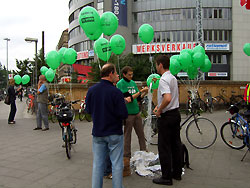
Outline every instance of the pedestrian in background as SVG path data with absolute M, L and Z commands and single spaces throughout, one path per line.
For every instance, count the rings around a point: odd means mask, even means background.
M 23 88 L 20 84 L 19 89 L 18 96 L 21 102 L 22 102 L 23 92 Z
M 157 94 L 158 105 L 155 108 L 153 112 L 158 118 L 158 149 L 162 175 L 160 178 L 153 179 L 153 183 L 165 185 L 173 185 L 172 179 L 181 180 L 182 169 L 181 158 L 181 146 L 180 129 L 180 125 L 181 119 L 179 111 L 179 104 L 178 83 L 176 78 L 171 74 L 169 70 L 170 61 L 169 56 L 159 55 L 156 60 L 156 68 L 158 73 L 162 75 L 160 79 Z
M 148 88 L 146 87 L 140 90 L 138 88 L 135 82 L 132 80 L 133 76 L 133 70 L 130 66 L 126 66 L 121 70 L 123 77 L 117 84 L 117 88 L 121 90 L 124 95 L 124 97 L 126 97 L 130 96 L 131 98 L 131 102 L 127 103 L 126 105 L 128 112 L 128 117 L 125 121 L 124 132 L 124 167 L 123 176 L 127 176 L 131 175 L 130 165 L 131 151 L 131 140 L 132 130 L 134 127 L 137 137 L 138 137 L 139 145 L 141 151 L 146 151 L 146 144 L 142 122 L 141 114 L 140 113 L 138 101 L 137 99 L 141 100 L 144 95 L 148 93 Z
M 112 164 L 112 188 L 122 188 L 123 157 L 123 138 L 122 121 L 127 118 L 127 111 L 124 99 L 122 92 L 113 85 L 113 84 L 117 82 L 118 78 L 115 66 L 113 64 L 107 63 L 102 67 L 101 72 L 101 82 L 91 87 L 88 91 L 86 98 L 86 111 L 92 116 L 93 120 L 93 127 L 92 131 L 93 139 L 92 143 L 93 157 L 92 184 L 92 188 L 102 188 L 103 184 L 103 180 L 104 170 L 107 158 L 108 153 Z
M 16 95 L 18 94 L 19 90 L 18 88 L 16 92 L 14 88 L 15 82 L 15 80 L 14 79 L 10 79 L 9 82 L 8 92 L 10 104 L 10 111 L 8 120 L 8 124 L 15 124 L 15 115 L 17 110 L 16 105 Z
M 49 130 L 48 115 L 48 100 L 49 86 L 44 75 L 40 75 L 39 78 L 38 86 L 37 97 L 37 114 L 36 118 L 37 122 L 37 127 L 33 129 L 35 130 L 39 130 L 41 129 L 44 131 L 45 131 Z M 42 120 L 45 128 L 43 130 L 42 128 Z

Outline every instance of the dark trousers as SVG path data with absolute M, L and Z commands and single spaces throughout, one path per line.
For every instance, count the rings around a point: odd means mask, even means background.
M 160 163 L 161 164 L 162 176 L 165 179 L 172 179 L 173 176 L 181 176 L 182 171 L 181 152 L 180 126 L 181 119 L 180 114 L 178 110 L 173 111 L 175 112 L 171 112 L 168 114 L 167 112 L 158 119 L 158 126 L 159 130 L 158 135 L 158 147 Z
M 17 108 L 16 110 L 16 105 L 15 101 L 11 101 L 10 106 L 11 108 L 8 120 L 10 122 L 14 120 L 16 112 Z

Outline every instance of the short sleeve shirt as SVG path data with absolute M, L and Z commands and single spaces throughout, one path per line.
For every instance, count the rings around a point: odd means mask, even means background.
M 163 113 L 167 111 L 172 110 L 178 108 L 179 108 L 179 101 L 178 84 L 177 79 L 169 72 L 171 71 L 166 71 L 162 76 L 160 79 L 158 90 L 158 94 L 157 98 L 158 102 L 158 108 L 161 104 L 163 99 L 163 94 L 171 94 L 171 100 L 169 104 L 162 110 Z

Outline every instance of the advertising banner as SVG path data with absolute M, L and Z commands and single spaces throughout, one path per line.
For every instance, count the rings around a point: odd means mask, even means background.
M 112 12 L 117 16 L 119 21 L 119 25 L 123 26 L 127 26 L 127 0 L 112 0 Z

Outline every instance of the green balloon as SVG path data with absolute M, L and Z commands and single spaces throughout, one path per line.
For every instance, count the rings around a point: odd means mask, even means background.
M 117 34 L 117 35 L 112 36 L 110 40 L 111 49 L 114 54 L 119 55 L 123 52 L 126 46 L 126 44 L 125 40 L 122 35 Z
M 200 67 L 200 70 L 203 72 L 207 72 L 211 69 L 212 65 L 211 61 L 207 58 L 208 59 L 205 59 L 204 65 Z
M 20 75 L 15 75 L 14 77 L 15 83 L 19 85 L 22 81 L 22 79 Z
M 201 45 L 197 45 L 199 46 L 196 46 L 193 50 L 194 55 L 195 53 L 200 52 L 204 54 L 205 54 L 205 50 Z
M 45 60 L 47 64 L 51 69 L 55 69 L 59 67 L 61 61 L 60 56 L 58 52 L 53 50 L 53 51 L 48 52 L 46 55 L 46 56 Z
M 100 22 L 100 18 L 99 14 L 96 9 L 90 6 L 86 6 L 80 11 L 79 16 L 79 23 L 81 27 L 87 35 L 88 34 L 94 34 L 97 29 L 101 27 Z
M 178 74 L 181 70 L 181 66 L 180 62 L 176 59 L 170 59 L 170 65 L 169 69 L 172 75 L 174 75 Z
M 46 66 L 42 66 L 40 69 L 41 74 L 44 75 L 45 75 L 45 74 L 48 70 L 48 68 Z
M 173 55 L 170 57 L 170 61 L 173 59 L 175 59 L 179 61 L 179 55 Z
M 185 53 L 189 53 L 192 57 L 193 55 L 193 50 L 189 49 L 184 49 L 182 50 L 181 50 L 180 54 Z
M 138 31 L 139 37 L 140 38 L 142 42 L 146 43 L 150 43 L 154 37 L 154 30 L 152 26 L 148 24 L 145 24 L 141 25 Z
M 101 36 L 102 32 L 102 31 L 99 27 L 95 32 L 94 34 L 86 34 L 87 37 L 91 40 L 96 40 Z
M 160 75 L 156 74 L 151 74 L 147 79 L 147 85 L 149 88 L 152 81 L 152 85 L 151 89 L 157 89 L 159 85 Z M 158 79 L 155 81 L 152 79 L 154 78 Z
M 22 77 L 22 84 L 24 85 L 28 83 L 29 83 L 30 79 L 30 76 L 26 74 Z
M 50 68 L 45 74 L 46 79 L 50 82 L 52 82 L 55 76 L 55 71 L 54 73 L 53 69 Z
M 192 59 L 190 54 L 188 53 L 182 53 L 181 55 L 180 53 L 179 59 L 182 69 L 186 71 L 189 66 L 192 65 Z
M 103 38 L 99 38 L 99 39 L 95 41 L 94 45 L 94 49 L 96 53 L 96 54 L 100 59 L 104 61 L 108 61 L 111 55 L 111 47 L 110 43 L 107 39 Z
M 58 51 L 60 58 L 60 62 L 65 63 L 63 56 L 65 52 L 67 49 L 68 48 L 63 47 L 59 49 L 61 50 Z
M 200 52 L 196 52 L 193 56 L 193 65 L 197 68 L 201 67 L 202 66 L 203 66 L 205 59 L 205 54 L 204 54 Z
M 195 79 L 196 78 L 198 73 L 198 69 L 196 67 L 192 66 L 190 66 L 187 71 L 187 72 L 189 79 Z
M 69 64 L 71 65 L 75 63 L 77 59 L 77 52 L 72 48 L 68 48 L 64 53 L 63 58 L 65 62 L 65 64 Z
M 246 43 L 243 48 L 244 53 L 248 56 L 250 56 L 250 43 Z
M 118 27 L 118 19 L 116 15 L 112 12 L 107 11 L 109 12 L 104 12 L 101 17 L 100 19 L 101 23 L 101 29 L 104 34 L 108 36 L 110 36 L 115 33 Z

